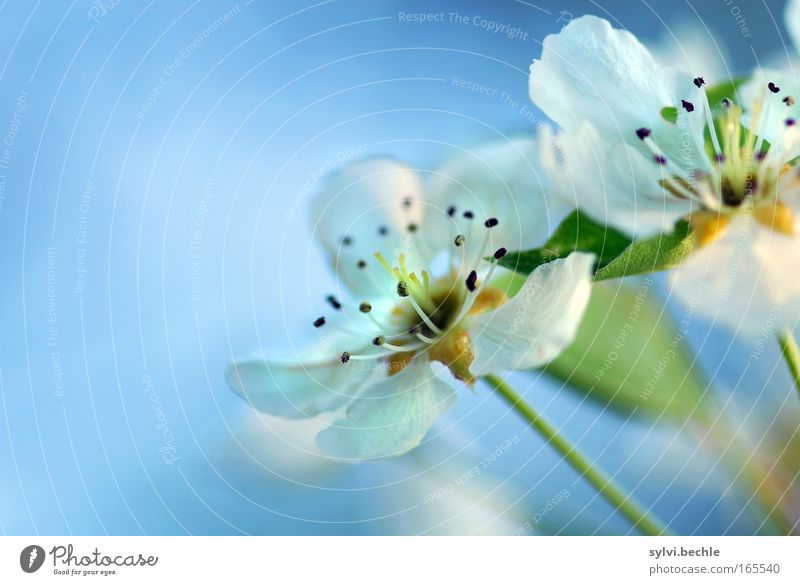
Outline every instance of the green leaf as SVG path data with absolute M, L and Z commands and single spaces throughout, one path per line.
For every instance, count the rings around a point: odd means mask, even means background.
M 745 77 L 741 77 L 731 79 L 727 82 L 708 87 L 706 94 L 708 99 L 709 105 L 713 108 L 719 105 L 722 100 L 727 97 L 736 103 L 738 100 L 736 99 L 738 88 L 750 78 Z
M 684 336 L 666 312 L 653 287 L 653 280 L 645 277 L 638 288 L 622 284 L 602 283 L 593 287 L 591 300 L 574 342 L 559 357 L 543 369 L 547 374 L 566 383 L 573 390 L 625 414 L 683 419 L 690 415 L 702 397 L 707 384 L 699 369 L 693 366 L 692 352 L 687 349 Z
M 579 211 L 574 211 L 558 227 L 543 247 L 519 252 L 510 252 L 499 261 L 500 265 L 520 273 L 529 274 L 539 266 L 560 258 L 566 257 L 573 251 L 593 252 L 598 258 L 598 266 L 603 267 L 622 253 L 632 243 L 627 237 L 612 228 L 600 225 Z
M 678 265 L 696 246 L 688 222 L 682 221 L 677 224 L 673 232 L 631 242 L 627 237 L 612 228 L 600 225 L 579 211 L 575 211 L 563 221 L 543 247 L 529 250 L 509 253 L 500 260 L 500 265 L 522 274 L 529 274 L 539 266 L 568 255 L 574 251 L 592 252 L 598 256 L 595 280 L 604 280 L 661 271 Z
M 595 275 L 595 280 L 605 280 L 634 275 L 648 274 L 668 269 L 678 265 L 696 248 L 696 241 L 688 222 L 680 220 L 672 233 L 665 233 L 649 238 L 635 241 L 620 254 L 604 266 L 599 267 Z
M 678 110 L 676 107 L 668 106 L 661 109 L 660 113 L 663 119 L 672 124 L 676 124 L 678 117 Z

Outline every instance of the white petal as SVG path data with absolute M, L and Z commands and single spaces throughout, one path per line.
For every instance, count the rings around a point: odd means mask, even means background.
M 358 352 L 360 347 L 337 338 L 329 343 L 321 343 L 298 359 L 273 360 L 256 358 L 237 362 L 230 365 L 226 375 L 229 385 L 256 409 L 279 417 L 291 419 L 313 417 L 321 413 L 335 410 L 349 403 L 371 374 L 369 362 L 353 361 L 346 364 L 341 363 L 340 356 L 343 351 Z M 358 345 L 364 340 L 357 340 Z
M 800 0 L 788 0 L 785 10 L 785 21 L 786 27 L 794 45 L 795 53 L 796 54 L 800 55 Z
M 404 251 L 411 266 L 427 264 L 427 254 L 409 234 L 409 226 L 422 224 L 425 206 L 422 195 L 422 187 L 418 174 L 405 165 L 388 159 L 372 159 L 348 165 L 328 177 L 320 194 L 313 202 L 311 212 L 312 228 L 316 236 L 326 249 L 341 281 L 345 283 L 357 299 L 374 301 L 376 295 L 391 295 L 395 282 L 377 263 L 373 256 L 375 252 L 381 252 L 390 260 Z M 358 264 L 361 259 L 367 263 L 367 269 L 359 269 Z
M 441 217 L 440 225 L 426 224 L 426 234 L 435 237 L 439 248 L 452 249 L 454 236 L 468 232 L 469 220 L 463 219 L 462 213 L 469 210 L 475 214 L 472 231 L 475 235 L 466 245 L 480 248 L 485 237 L 483 223 L 487 218 L 496 218 L 500 223 L 490 231 L 491 239 L 487 254 L 502 246 L 513 251 L 541 245 L 567 212 L 566 205 L 559 200 L 553 202 L 548 199 L 546 177 L 539 164 L 536 142 L 532 139 L 514 139 L 508 141 L 488 144 L 455 157 L 432 174 L 426 186 L 426 191 L 431 194 L 431 199 L 443 212 L 439 214 L 432 214 L 432 220 Z M 452 205 L 456 212 L 451 219 L 445 211 Z
M 650 128 L 656 141 L 666 155 L 688 168 L 710 170 L 710 164 L 703 150 L 703 136 L 704 118 L 700 98 L 700 90 L 692 85 L 693 76 L 660 66 L 649 51 L 629 32 L 612 28 L 608 21 L 592 16 L 583 16 L 572 21 L 559 33 L 545 38 L 541 58 L 532 63 L 529 87 L 531 100 L 565 130 L 575 129 L 583 120 L 590 121 L 607 140 L 627 142 L 644 151 L 636 136 L 636 129 L 643 127 Z M 661 114 L 663 107 L 678 107 L 678 118 L 675 124 L 666 121 Z M 683 98 L 696 105 L 691 114 L 679 107 Z
M 796 266 L 800 265 L 800 238 L 787 236 L 763 227 L 747 215 L 735 219 L 718 239 L 696 251 L 686 262 L 674 270 L 671 276 L 672 290 L 681 301 L 709 320 L 721 323 L 735 332 L 750 337 L 757 337 L 775 329 L 794 325 L 800 315 L 800 279 L 796 278 Z
M 366 389 L 348 408 L 345 417 L 335 421 L 333 425 L 319 434 L 317 438 L 318 445 L 323 452 L 335 457 L 360 460 L 402 455 L 419 444 L 431 426 L 451 405 L 455 398 L 455 392 L 450 386 L 435 376 L 430 367 L 430 362 L 423 356 L 415 359 L 405 368 L 395 375 L 386 377 Z
M 628 145 L 603 139 L 589 123 L 579 126 L 575 131 L 557 134 L 550 145 L 543 143 L 542 160 L 551 177 L 553 194 L 585 212 L 598 222 L 608 224 L 633 237 L 645 237 L 661 232 L 671 231 L 676 221 L 693 210 L 691 200 L 678 198 L 663 188 L 659 182 L 665 178 L 663 167 Z
M 522 289 L 510 300 L 494 311 L 477 315 L 468 319 L 467 323 L 475 357 L 471 370 L 474 375 L 479 376 L 496 371 L 516 369 L 528 369 L 540 366 L 552 360 L 572 342 L 589 300 L 595 255 L 576 252 L 564 259 L 560 259 L 539 267 L 530 275 Z

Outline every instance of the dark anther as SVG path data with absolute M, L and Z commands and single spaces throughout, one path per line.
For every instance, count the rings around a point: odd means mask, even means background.
M 359 308 L 360 312 L 364 313 L 368 313 L 370 312 L 372 308 L 370 303 L 366 302 L 362 302 L 361 304 L 360 302 Z
M 693 82 L 698 88 L 702 87 L 705 83 L 705 81 L 703 77 L 696 77 L 693 81 Z
M 368 263 L 362 259 L 357 262 L 357 266 L 359 269 L 363 269 L 366 268 L 367 264 Z
M 498 225 L 499 221 L 495 218 L 490 218 L 486 220 L 484 224 L 486 228 L 492 228 Z
M 456 211 L 456 207 L 451 205 L 447 208 L 447 212 L 448 216 L 453 217 Z
M 648 128 L 639 128 L 636 132 L 637 137 L 641 140 L 644 140 L 652 134 L 652 131 Z
M 731 100 L 728 98 L 726 97 L 722 99 L 720 103 L 726 108 L 730 107 L 732 104 Z
M 789 118 L 785 120 L 785 125 L 788 127 L 794 126 L 796 122 L 793 118 Z
M 382 346 L 385 342 L 385 337 L 381 335 L 382 336 L 378 336 L 373 339 L 373 344 L 377 346 Z
M 653 156 L 653 158 L 656 163 L 660 165 L 665 165 L 667 162 L 667 158 L 662 155 L 658 154 Z
M 715 159 L 716 157 L 717 162 L 721 163 L 725 161 L 725 155 L 722 153 L 717 153 Z
M 338 310 L 342 309 L 342 304 L 338 301 L 336 297 L 332 295 L 328 295 L 325 300 L 331 305 L 333 309 Z
M 348 246 L 352 245 L 353 241 L 352 237 L 347 235 L 346 235 L 341 238 L 341 242 L 343 246 Z
M 414 223 L 412 223 L 407 226 L 408 233 L 416 233 L 418 229 L 418 225 Z
M 463 213 L 463 217 L 467 219 L 473 219 L 474 217 L 474 213 L 470 210 L 468 210 Z
M 455 246 L 459 247 L 463 245 L 465 241 L 465 236 L 460 234 L 458 235 L 457 235 L 454 241 Z
M 780 87 L 779 87 L 772 82 L 768 82 L 768 88 L 771 92 L 776 94 L 780 92 Z
M 316 328 L 322 327 L 325 323 L 326 322 L 325 317 L 319 317 L 313 322 L 313 326 Z
M 378 230 L 378 234 L 382 236 L 386 236 L 389 232 L 389 228 L 386 226 L 379 226 Z
M 413 200 L 410 196 L 403 199 L 403 206 L 406 208 L 410 208 L 413 202 Z
M 793 106 L 795 104 L 795 100 L 790 96 L 787 96 L 781 101 L 789 107 Z
M 352 354 L 346 351 L 341 354 L 340 359 L 343 364 L 344 364 L 348 363 L 350 359 Z
M 467 287 L 470 292 L 474 292 L 476 289 L 477 275 L 476 271 L 472 270 L 465 281 Z
M 762 150 L 755 154 L 755 159 L 759 162 L 763 161 L 766 158 L 767 152 Z
M 402 281 L 398 283 L 397 288 L 397 294 L 401 297 L 408 297 L 409 293 L 408 288 L 405 282 Z
M 694 105 L 690 102 L 682 99 L 681 102 L 682 105 L 685 110 L 690 113 L 694 111 Z
M 504 247 L 502 247 L 497 250 L 496 250 L 494 254 L 494 258 L 498 260 L 505 256 L 508 250 Z

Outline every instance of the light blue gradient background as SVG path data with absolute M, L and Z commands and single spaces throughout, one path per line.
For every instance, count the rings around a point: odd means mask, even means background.
M 425 490 L 452 482 L 510 436 L 520 440 L 471 485 L 489 480 L 502 489 L 484 494 L 509 525 L 520 524 L 564 488 L 571 494 L 548 518 L 567 532 L 627 532 L 628 526 L 484 388 L 464 392 L 443 424 L 442 439 L 405 459 L 288 476 L 309 485 L 287 480 L 251 460 L 237 441 L 248 407 L 226 387 L 223 374 L 229 360 L 258 348 L 280 349 L 313 341 L 310 321 L 335 283 L 312 241 L 305 212 L 316 174 L 355 147 L 361 156 L 393 155 L 426 170 L 453 153 L 484 141 L 533 132 L 540 115 L 526 116 L 528 67 L 545 35 L 560 30 L 559 12 L 604 14 L 650 42 L 669 34 L 666 27 L 688 20 L 705 25 L 730 54 L 733 72 L 750 68 L 754 54 L 781 53 L 785 38 L 781 1 L 739 3 L 753 38 L 744 38 L 724 2 L 410 2 L 238 2 L 239 10 L 183 58 L 180 51 L 236 3 L 121 1 L 95 23 L 88 16 L 93 2 L 7 2 L 0 3 L 0 133 L 5 137 L 22 91 L 28 96 L 12 146 L 0 216 L 2 259 L 0 362 L 0 532 L 62 534 L 387 534 L 438 531 L 424 502 Z M 729 484 L 677 429 L 630 421 L 532 376 L 517 376 L 517 384 L 569 436 L 680 532 L 751 533 L 757 525 L 734 494 L 722 495 Z M 759 402 L 746 424 L 758 437 L 791 391 L 774 347 L 745 367 L 751 348 L 694 322 L 690 341 L 703 346 L 702 360 L 724 392 L 734 391 L 743 413 Z M 398 23 L 398 12 L 455 12 L 521 27 L 527 38 L 510 39 L 473 25 Z M 169 466 L 158 451 L 165 443 L 142 378 L 151 378 L 180 459 Z M 453 86 L 454 75 L 513 95 L 521 107 Z M 76 294 L 81 219 L 87 229 L 85 290 Z M 52 350 L 59 350 L 64 396 L 55 395 Z M 441 469 L 443 478 L 420 488 L 417 473 Z M 143 120 L 137 117 L 162 76 L 163 88 Z M 89 209 L 80 207 L 88 181 L 93 184 Z M 202 211 L 204 185 L 211 177 L 214 185 Z M 264 428 L 265 443 L 283 448 Z M 193 301 L 193 270 L 201 277 Z M 48 295 L 48 257 L 54 264 Z M 192 238 L 199 243 L 193 269 Z M 163 71 L 180 60 L 172 76 Z

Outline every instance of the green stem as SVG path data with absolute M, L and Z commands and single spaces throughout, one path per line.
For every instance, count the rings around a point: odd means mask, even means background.
M 548 423 L 523 400 L 512 388 L 496 375 L 487 375 L 482 378 L 498 392 L 503 399 L 562 455 L 564 459 L 586 479 L 611 504 L 639 530 L 644 534 L 652 536 L 670 534 L 668 528 L 659 521 L 648 516 L 642 506 L 632 496 L 624 494 L 605 474 L 597 469 Z
M 794 336 L 791 330 L 788 329 L 778 334 L 778 339 L 783 355 L 792 374 L 796 389 L 800 394 L 800 349 Z

